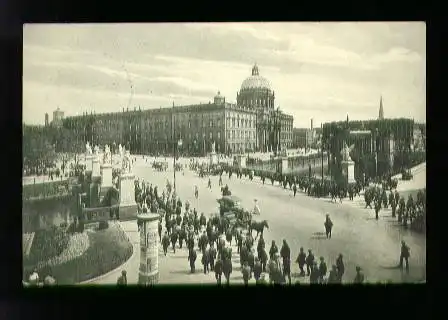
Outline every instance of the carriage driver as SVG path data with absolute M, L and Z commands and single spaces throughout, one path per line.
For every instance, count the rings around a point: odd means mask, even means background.
M 253 214 L 258 215 L 260 215 L 261 214 L 260 209 L 258 205 L 257 199 L 254 199 L 254 205 Z

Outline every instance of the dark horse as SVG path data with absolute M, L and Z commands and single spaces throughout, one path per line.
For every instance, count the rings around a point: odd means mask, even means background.
M 269 229 L 269 226 L 267 220 L 264 220 L 260 222 L 255 221 L 251 221 L 249 225 L 249 232 L 252 236 L 252 232 L 254 229 L 257 233 L 257 234 L 255 238 L 256 240 L 258 236 L 261 233 L 262 236 L 265 227 Z

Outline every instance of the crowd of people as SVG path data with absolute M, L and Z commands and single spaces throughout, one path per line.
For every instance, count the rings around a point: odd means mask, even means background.
M 157 186 L 141 181 L 136 181 L 136 199 L 140 212 L 156 212 L 160 213 L 158 233 L 164 256 L 171 250 L 175 254 L 177 249 L 182 249 L 185 245 L 188 250 L 188 261 L 190 273 L 195 273 L 198 261 L 204 274 L 214 273 L 217 283 L 221 284 L 223 275 L 226 285 L 230 283 L 232 273 L 234 273 L 234 266 L 232 260 L 232 242 L 236 243 L 236 252 L 239 256 L 241 271 L 244 283 L 248 284 L 250 279 L 254 278 L 257 284 L 269 283 L 274 284 L 291 283 L 291 250 L 286 240 L 283 240 L 280 250 L 274 240 L 267 252 L 263 235 L 259 236 L 257 244 L 251 233 L 246 230 L 233 227 L 229 225 L 223 227 L 220 223 L 220 219 L 215 217 L 206 218 L 203 213 L 199 214 L 188 202 L 183 203 L 176 195 L 168 181 L 165 189 L 160 193 Z M 308 249 L 307 255 L 302 247 L 297 257 L 294 261 L 299 265 L 301 277 L 308 276 L 311 284 L 342 283 L 345 268 L 342 253 L 329 271 L 324 257 L 315 258 L 312 249 Z M 324 223 L 327 238 L 331 238 L 332 223 L 328 214 Z M 364 277 L 361 268 L 357 267 L 354 283 L 364 283 Z

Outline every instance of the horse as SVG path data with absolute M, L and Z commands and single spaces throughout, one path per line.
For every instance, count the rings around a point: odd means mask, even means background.
M 252 232 L 254 229 L 257 233 L 255 239 L 257 239 L 259 234 L 263 235 L 263 232 L 265 227 L 269 229 L 269 226 L 267 220 L 264 220 L 260 222 L 255 221 L 251 221 L 249 225 L 249 232 L 252 236 Z

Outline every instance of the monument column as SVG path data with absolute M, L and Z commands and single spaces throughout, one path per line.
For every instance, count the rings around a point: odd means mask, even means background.
M 139 271 L 138 284 L 146 286 L 157 284 L 159 276 L 158 265 L 158 225 L 159 215 L 151 213 L 137 214 L 138 225 L 140 225 L 140 266 Z

